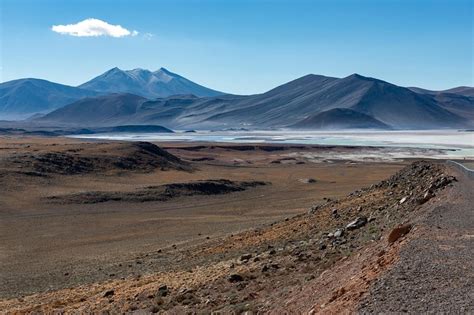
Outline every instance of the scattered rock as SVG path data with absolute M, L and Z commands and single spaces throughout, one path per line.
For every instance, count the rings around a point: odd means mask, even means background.
M 315 214 L 319 208 L 319 205 L 314 205 L 308 210 L 308 214 Z
M 247 261 L 252 258 L 252 254 L 245 254 L 240 257 L 240 261 Z
M 169 291 L 168 287 L 165 285 L 163 285 L 158 288 L 158 290 L 157 295 L 161 297 L 164 297 L 168 295 Z
M 403 204 L 407 199 L 407 197 L 403 197 L 399 202 L 399 204 Z
M 427 190 L 424 194 L 422 198 L 418 199 L 418 203 L 421 204 L 425 203 L 430 200 L 430 199 L 434 197 L 434 195 L 432 191 L 431 190 Z
M 244 280 L 242 276 L 238 274 L 231 274 L 228 279 L 228 281 L 232 283 L 239 282 L 243 281 Z
M 160 310 L 158 306 L 151 306 L 149 309 L 150 313 L 158 313 Z
M 344 289 L 343 287 L 339 289 L 334 291 L 329 301 L 331 302 L 335 300 L 346 293 L 345 287 Z
M 357 217 L 354 221 L 350 222 L 346 227 L 347 230 L 353 230 L 358 229 L 362 227 L 367 224 L 368 221 L 366 217 Z
M 316 183 L 317 181 L 316 179 L 312 178 L 307 178 L 303 179 L 300 179 L 300 182 L 307 184 Z
M 109 290 L 105 292 L 103 296 L 107 298 L 107 297 L 111 297 L 115 294 L 114 290 Z
M 402 225 L 395 228 L 391 231 L 388 237 L 388 241 L 391 245 L 393 243 L 403 236 L 410 232 L 412 225 L 410 224 L 404 224 L 406 225 Z
M 337 238 L 342 237 L 344 234 L 344 229 L 337 229 L 333 234 L 334 237 Z

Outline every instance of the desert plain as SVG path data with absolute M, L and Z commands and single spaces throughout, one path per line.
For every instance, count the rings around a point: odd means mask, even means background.
M 360 300 L 369 293 L 369 283 L 358 289 L 357 294 L 337 304 L 348 289 L 331 288 L 345 281 L 336 279 L 328 287 L 320 278 L 326 269 L 328 277 L 336 277 L 345 259 L 356 259 L 349 266 L 366 266 L 360 260 L 383 259 L 380 270 L 368 272 L 367 277 L 373 280 L 396 261 L 401 244 L 385 249 L 387 233 L 399 224 L 413 222 L 422 212 L 420 208 L 447 186 L 453 186 L 456 171 L 448 168 L 443 161 L 421 162 L 417 159 L 367 160 L 344 158 L 365 150 L 383 150 L 365 147 L 276 144 L 184 143 L 180 142 L 157 143 L 75 139 L 62 137 L 0 137 L 0 300 L 0 308 L 10 312 L 25 313 L 35 311 L 91 312 L 96 311 L 153 313 L 163 311 L 173 313 L 222 311 L 232 312 L 281 310 L 310 311 L 319 302 L 307 296 L 303 303 L 295 294 L 295 287 L 302 292 L 317 285 L 329 300 L 316 308 L 319 313 L 327 304 L 336 301 L 330 312 L 356 308 Z M 337 229 L 352 222 L 358 226 L 354 229 L 349 227 Z M 281 288 L 272 292 L 273 284 Z M 266 280 L 258 281 L 262 273 Z

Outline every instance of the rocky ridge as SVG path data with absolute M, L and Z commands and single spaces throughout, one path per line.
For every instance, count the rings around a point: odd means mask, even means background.
M 191 170 L 190 165 L 179 158 L 151 143 L 145 142 L 136 142 L 134 143 L 96 143 L 93 149 L 85 148 L 79 148 L 58 147 L 53 150 L 45 152 L 40 151 L 36 152 L 17 154 L 0 161 L 0 168 L 23 173 L 29 175 L 33 175 L 42 176 L 50 174 L 75 175 L 97 172 L 124 171 L 130 170 L 137 171 L 150 171 L 158 168 L 164 170 L 174 169 L 177 170 Z
M 224 179 L 219 179 L 215 180 L 204 180 L 191 182 L 167 184 L 162 185 L 150 186 L 134 191 L 92 191 L 72 194 L 46 197 L 51 201 L 62 203 L 84 203 L 91 204 L 111 201 L 126 202 L 136 202 L 165 201 L 183 196 L 206 195 L 217 195 L 243 191 L 252 188 L 269 184 L 269 183 L 258 181 L 232 181 Z

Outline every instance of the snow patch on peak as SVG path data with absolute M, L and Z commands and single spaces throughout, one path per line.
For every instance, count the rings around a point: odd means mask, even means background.
M 175 78 L 175 76 L 170 72 L 164 68 L 160 68 L 160 69 L 156 71 L 153 73 L 154 75 L 158 80 L 166 83 L 169 82 Z

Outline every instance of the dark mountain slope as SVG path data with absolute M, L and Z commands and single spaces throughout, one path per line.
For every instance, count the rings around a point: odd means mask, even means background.
M 470 121 L 474 121 L 474 87 L 459 87 L 446 90 L 442 91 L 434 91 L 422 89 L 420 88 L 412 87 L 408 89 L 410 89 L 420 94 L 428 95 L 432 97 L 441 107 L 448 110 L 453 113 L 465 118 L 469 119 Z
M 417 93 L 424 94 L 430 94 L 432 95 L 449 93 L 450 94 L 455 94 L 470 97 L 474 97 L 474 87 L 464 86 L 459 86 L 461 87 L 457 87 L 445 90 L 438 91 L 425 89 L 416 87 L 409 87 L 409 89 Z
M 474 97 L 474 87 L 462 86 L 460 87 L 458 87 L 442 91 L 445 93 L 449 93 L 461 95 L 470 97 Z
M 470 121 L 474 121 L 474 97 L 469 97 L 458 94 L 446 93 L 440 93 L 442 94 L 435 95 L 434 98 L 442 107 L 448 110 L 453 113 L 465 118 L 469 119 Z
M 37 121 L 48 123 L 70 124 L 84 126 L 110 126 L 122 124 L 128 124 L 129 118 L 135 114 L 138 108 L 146 99 L 137 95 L 129 94 L 113 94 L 109 95 L 83 99 L 66 106 L 44 116 L 38 119 Z
M 455 114 L 443 108 L 431 97 L 415 93 L 411 90 L 388 83 L 380 80 L 367 78 L 356 75 L 358 80 L 370 81 L 371 85 L 359 102 L 350 108 L 369 115 L 382 122 L 400 129 L 421 129 L 454 127 L 462 127 L 466 122 L 466 120 Z
M 426 128 L 457 127 L 466 124 L 466 120 L 444 109 L 431 97 L 420 95 L 409 90 L 383 81 L 354 74 L 342 79 L 323 79 L 319 76 L 307 76 L 284 85 L 261 95 L 248 98 L 236 103 L 233 110 L 222 112 L 210 117 L 209 120 L 227 124 L 234 123 L 272 127 L 277 126 L 289 126 L 320 112 L 336 108 L 350 108 L 373 117 L 382 122 L 395 128 L 421 129 Z
M 309 75 L 290 82 L 263 94 L 244 99 L 233 106 L 234 109 L 210 117 L 209 120 L 219 122 L 229 123 L 232 121 L 247 125 L 282 126 L 289 125 L 304 119 L 310 115 L 325 110 L 353 105 L 362 96 L 368 85 L 361 82 L 349 82 L 349 84 L 341 83 L 340 79 L 314 75 Z
M 305 129 L 390 129 L 389 126 L 365 114 L 349 109 L 336 108 L 313 115 L 294 125 L 291 127 Z
M 92 91 L 55 83 L 39 79 L 28 78 L 5 82 L 0 84 L 0 115 L 20 114 L 31 115 L 41 112 L 48 112 L 88 96 L 95 96 L 100 93 Z

